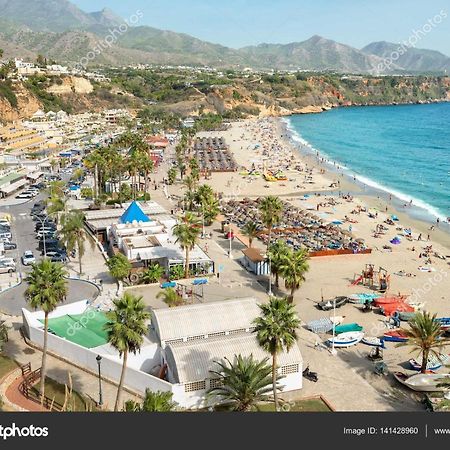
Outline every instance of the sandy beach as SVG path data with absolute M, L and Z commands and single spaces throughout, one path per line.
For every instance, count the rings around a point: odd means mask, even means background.
M 314 305 L 322 299 L 331 299 L 337 296 L 371 292 L 368 287 L 351 285 L 352 281 L 369 264 L 385 269 L 390 275 L 390 294 L 408 295 L 410 304 L 443 317 L 450 317 L 450 238 L 449 234 L 438 229 L 430 230 L 430 224 L 413 219 L 401 208 L 396 208 L 393 200 L 375 195 L 368 195 L 365 189 L 343 176 L 329 170 L 317 157 L 301 155 L 288 139 L 283 123 L 277 119 L 264 119 L 260 121 L 245 121 L 234 124 L 225 132 L 202 133 L 203 136 L 224 136 L 238 164 L 247 170 L 283 169 L 289 181 L 268 184 L 262 176 L 254 177 L 232 173 L 213 174 L 207 182 L 226 198 L 255 198 L 268 195 L 276 195 L 298 207 L 314 212 L 326 221 L 340 220 L 344 229 L 351 230 L 355 237 L 364 239 L 372 254 L 312 258 L 306 282 L 296 294 L 295 301 L 300 317 L 305 323 L 323 317 L 329 317 L 330 313 L 321 312 Z M 341 375 L 328 373 L 323 375 L 334 380 L 322 388 L 306 383 L 305 393 L 315 393 L 326 390 L 345 408 L 340 395 L 349 389 L 343 387 L 349 371 L 355 372 L 384 398 L 402 398 L 402 410 L 422 409 L 415 400 L 415 394 L 402 390 L 392 377 L 379 377 L 373 374 L 373 365 L 366 357 L 371 348 L 360 344 L 355 348 L 339 351 L 337 357 L 343 364 L 329 361 L 329 370 L 342 371 Z M 345 316 L 345 323 L 357 323 L 363 326 L 367 336 L 381 336 L 388 328 L 387 319 L 378 313 L 363 314 L 360 305 L 349 304 L 338 310 L 337 314 Z M 321 361 L 336 358 L 323 351 L 318 351 L 311 342 L 327 338 L 302 331 L 301 346 L 307 364 L 320 371 Z M 385 360 L 391 372 L 398 370 L 413 374 L 407 362 L 412 356 L 408 347 L 399 348 L 390 343 L 384 353 Z M 385 221 L 394 214 L 400 219 L 392 225 L 386 225 Z M 385 225 L 386 231 L 380 235 L 375 234 L 376 227 L 381 224 Z M 338 396 L 332 394 L 336 381 L 342 387 Z M 397 409 L 389 399 L 382 409 Z M 398 235 L 402 242 L 395 246 L 389 242 Z M 379 409 L 381 405 L 366 405 L 368 409 Z M 410 237 L 404 236 L 404 230 L 411 231 Z M 353 193 L 349 198 L 343 198 L 347 192 Z M 327 199 L 332 198 L 334 204 L 330 205 Z M 285 293 L 281 286 L 279 294 Z

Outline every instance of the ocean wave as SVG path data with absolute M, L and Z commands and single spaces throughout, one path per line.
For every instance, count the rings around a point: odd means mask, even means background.
M 303 148 L 315 155 L 319 152 L 319 155 L 327 160 L 328 165 L 333 168 L 337 165 L 342 169 L 346 175 L 355 179 L 364 185 L 383 192 L 390 194 L 397 199 L 408 204 L 412 201 L 414 206 L 423 210 L 429 215 L 435 219 L 439 218 L 439 220 L 446 222 L 447 218 L 444 214 L 435 207 L 420 199 L 384 185 L 366 176 L 359 174 L 354 170 L 344 165 L 338 161 L 333 160 L 324 152 L 315 148 L 305 139 L 302 136 L 292 123 L 289 118 L 282 118 L 284 122 L 292 140 L 302 145 Z

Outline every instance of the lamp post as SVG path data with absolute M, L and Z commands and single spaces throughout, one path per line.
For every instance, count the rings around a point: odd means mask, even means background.
M 99 404 L 100 408 L 103 404 L 102 385 L 101 382 L 101 364 L 102 358 L 99 354 L 96 358 L 96 359 L 98 366 L 99 387 Z
M 43 234 L 43 241 L 44 259 L 47 255 L 46 249 L 46 245 L 45 228 L 45 224 L 50 218 L 51 217 L 47 216 L 43 219 L 39 218 L 38 219 L 42 226 Z

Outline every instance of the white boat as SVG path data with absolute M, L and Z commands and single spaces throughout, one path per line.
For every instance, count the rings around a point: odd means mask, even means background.
M 383 347 L 383 342 L 381 339 L 377 337 L 366 336 L 362 339 L 362 343 L 363 343 L 370 346 L 379 347 Z
M 355 345 L 359 343 L 364 337 L 364 332 L 346 332 L 348 333 L 343 333 L 333 338 L 327 340 L 328 345 L 333 346 L 333 343 L 335 348 L 341 348 L 350 347 Z
M 330 318 L 331 322 L 336 326 L 342 324 L 344 322 L 345 318 L 344 316 L 335 316 Z
M 398 381 L 413 390 L 419 392 L 443 392 L 449 389 L 448 388 L 442 387 L 436 387 L 445 380 L 449 380 L 450 376 L 449 374 L 419 374 L 409 377 L 403 373 L 399 372 L 395 372 L 394 376 Z

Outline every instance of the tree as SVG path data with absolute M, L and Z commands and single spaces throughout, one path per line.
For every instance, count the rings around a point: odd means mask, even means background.
M 248 238 L 249 244 L 249 248 L 252 248 L 253 241 L 259 234 L 259 229 L 256 223 L 252 221 L 246 223 L 243 229 L 243 234 Z
M 45 394 L 46 364 L 47 352 L 48 328 L 48 322 L 49 314 L 57 308 L 58 304 L 64 301 L 67 295 L 68 289 L 66 277 L 68 275 L 61 264 L 57 263 L 52 263 L 49 259 L 45 259 L 34 265 L 26 280 L 28 287 L 25 292 L 25 296 L 27 301 L 33 309 L 41 309 L 44 313 L 44 337 L 42 358 L 40 392 L 41 400 L 43 401 Z
M 142 301 L 142 297 L 138 297 L 126 292 L 122 298 L 114 300 L 114 307 L 113 311 L 106 313 L 108 321 L 105 326 L 108 336 L 108 341 L 110 345 L 116 349 L 123 360 L 122 370 L 118 388 L 114 411 L 118 412 L 120 405 L 121 395 L 123 387 L 127 365 L 127 360 L 129 353 L 135 354 L 140 351 L 144 337 L 147 332 L 147 326 L 146 321 L 150 318 L 150 314 L 145 311 L 145 306 Z
M 164 275 L 165 271 L 163 267 L 161 265 L 157 264 L 152 264 L 144 273 L 142 279 L 145 284 L 151 284 L 159 282 Z
M 135 401 L 126 401 L 124 411 L 127 412 L 171 412 L 175 410 L 177 405 L 172 399 L 174 394 L 171 392 L 153 392 L 146 388 L 145 396 L 143 402 L 139 403 Z
M 128 277 L 132 268 L 132 266 L 127 257 L 120 252 L 109 259 L 106 264 L 112 277 L 120 281 L 122 281 Z
M 271 236 L 273 227 L 280 222 L 284 208 L 282 201 L 277 197 L 272 196 L 268 196 L 263 199 L 260 204 L 259 208 L 261 220 L 265 227 L 267 228 L 268 234 L 267 252 L 269 251 L 269 247 L 271 242 Z
M 290 248 L 286 242 L 282 240 L 278 240 L 269 246 L 268 256 L 270 257 L 271 267 L 271 272 L 275 277 L 275 283 L 276 287 L 279 287 L 279 276 L 286 259 L 291 251 Z
M 272 369 L 267 358 L 261 361 L 254 360 L 253 355 L 245 357 L 237 355 L 232 363 L 227 358 L 224 363 L 220 362 L 216 362 L 220 369 L 211 372 L 220 382 L 219 386 L 209 389 L 207 396 L 211 398 L 216 402 L 221 402 L 225 407 L 235 411 L 245 412 L 257 408 L 258 403 L 267 401 L 272 388 L 272 379 L 271 375 Z
M 416 352 L 422 359 L 421 373 L 426 373 L 429 357 L 432 355 L 439 358 L 443 346 L 447 344 L 448 340 L 443 338 L 443 333 L 440 322 L 437 320 L 437 316 L 426 312 L 418 312 L 409 323 L 409 329 L 402 330 L 408 339 L 408 341 L 404 343 L 398 344 L 398 346 L 409 346 L 413 347 L 412 352 Z
M 8 333 L 8 329 L 4 321 L 0 322 L 0 351 L 2 351 L 3 347 L 4 344 L 9 341 Z
M 254 320 L 255 327 L 255 331 L 259 345 L 272 356 L 272 384 L 275 407 L 278 412 L 278 390 L 276 382 L 278 377 L 277 374 L 277 354 L 283 351 L 289 351 L 292 346 L 296 344 L 297 336 L 296 330 L 300 327 L 300 321 L 296 313 L 292 304 L 289 304 L 287 300 L 273 297 L 267 304 L 260 305 L 261 316 Z
M 86 231 L 84 227 L 85 216 L 83 212 L 79 211 L 73 211 L 63 216 L 62 223 L 62 227 L 60 234 L 62 240 L 69 253 L 76 249 L 78 254 L 79 264 L 79 275 L 82 276 L 82 258 L 85 253 L 85 241 L 87 240 L 93 249 L 94 243 L 92 238 Z
M 177 172 L 175 168 L 173 167 L 171 167 L 168 171 L 167 178 L 168 176 L 168 181 L 169 185 L 173 185 L 174 184 L 176 180 Z
M 189 256 L 190 252 L 195 246 L 201 232 L 198 219 L 191 213 L 186 213 L 179 223 L 173 227 L 173 235 L 177 238 L 176 242 L 185 250 L 185 278 L 188 279 L 189 277 Z
M 157 298 L 159 299 L 161 298 L 165 304 L 166 303 L 170 308 L 179 306 L 184 303 L 182 298 L 175 289 L 171 288 L 167 288 L 157 294 Z
M 308 261 L 309 257 L 309 253 L 307 249 L 303 248 L 296 251 L 290 250 L 286 256 L 281 258 L 279 269 L 280 273 L 284 279 L 286 288 L 290 290 L 289 302 L 293 302 L 295 291 L 299 289 L 301 285 L 305 280 L 305 275 L 309 270 L 309 265 Z
M 220 207 L 219 203 L 217 199 L 213 197 L 210 197 L 203 200 L 202 205 L 202 212 L 204 220 L 206 226 L 210 226 L 216 219 L 220 212 Z

